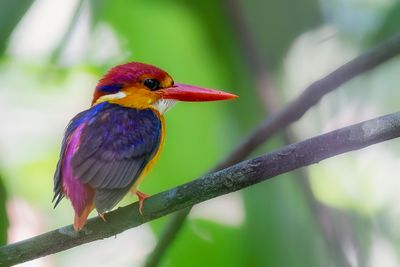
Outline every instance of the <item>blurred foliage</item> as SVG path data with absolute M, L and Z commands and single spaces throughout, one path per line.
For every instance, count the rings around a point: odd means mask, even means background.
M 33 2 L 33 0 L 21 0 L 17 1 L 11 0 L 1 0 L 0 17 L 0 56 L 2 56 L 6 47 L 8 39 L 12 32 L 15 28 L 17 24 L 29 8 Z
M 322 19 L 320 3 L 318 0 L 311 0 L 293 1 L 289 0 L 273 1 L 265 1 L 252 0 L 248 1 L 240 1 L 243 7 L 243 17 L 247 21 L 255 36 L 262 53 L 261 55 L 272 70 L 276 70 L 281 64 L 290 46 L 293 42 L 300 34 L 321 24 L 323 20 Z M 228 5 L 230 0 L 226 0 Z
M 247 218 L 245 232 L 247 237 L 246 244 L 246 251 L 249 253 L 247 266 L 331 266 L 332 263 L 327 252 L 317 226 L 302 196 L 303 192 L 296 186 L 298 184 L 289 178 L 294 178 L 293 175 L 284 175 L 275 180 L 259 186 L 245 190 Z M 256 246 L 251 244 L 265 244 L 262 246 Z
M 16 93 L 7 112 L 13 112 L 13 125 L 30 125 L 26 129 L 8 133 L 16 146 L 11 147 L 18 157 L 7 166 L 10 177 L 4 181 L 9 189 L 8 196 L 26 199 L 54 228 L 72 221 L 72 211 L 68 202 L 64 200 L 54 212 L 50 204 L 52 183 L 51 178 L 59 152 L 62 130 L 70 117 L 87 106 L 95 82 L 110 66 L 128 61 L 140 61 L 156 65 L 168 71 L 176 81 L 232 91 L 241 96 L 237 101 L 195 104 L 181 103 L 167 114 L 167 135 L 163 153 L 160 161 L 140 188 L 150 195 L 193 179 L 206 172 L 235 147 L 243 135 L 250 131 L 265 115 L 260 96 L 255 88 L 257 84 L 240 43 L 237 30 L 232 25 L 229 8 L 232 2 L 228 0 L 218 1 L 209 0 L 183 1 L 96 0 L 86 1 L 78 0 L 58 43 L 46 56 L 37 61 L 10 53 L 0 70 L 0 86 Z M 304 194 L 292 180 L 296 178 L 292 173 L 244 190 L 241 195 L 244 206 L 243 223 L 234 226 L 205 218 L 188 220 L 162 262 L 163 266 L 337 266 L 338 262 L 329 251 L 315 217 L 305 199 Z M 294 79 L 297 87 L 303 76 L 303 68 L 290 61 L 290 51 L 303 44 L 306 37 L 313 40 L 319 50 L 325 41 L 336 35 L 335 41 L 342 39 L 340 33 L 312 37 L 329 22 L 330 27 L 345 28 L 348 36 L 362 28 L 371 36 L 371 43 L 379 42 L 398 30 L 399 4 L 395 3 L 383 10 L 380 26 L 372 27 L 371 20 L 357 20 L 357 27 L 354 19 L 348 19 L 349 14 L 358 14 L 359 2 L 305 0 L 301 1 L 251 1 L 237 1 L 239 14 L 257 42 L 261 58 L 266 64 L 278 86 L 286 84 L 281 79 Z M 360 244 L 357 260 L 365 265 L 374 245 L 375 226 L 370 216 L 371 209 L 362 197 L 358 207 L 350 197 L 346 199 L 337 182 L 338 176 L 343 176 L 340 166 L 345 169 L 348 176 L 356 175 L 347 171 L 357 163 L 346 157 L 347 165 L 343 164 L 332 169 L 322 166 L 312 168 L 311 176 L 320 179 L 312 185 L 319 200 L 348 211 L 353 228 L 348 230 Z M 33 1 L 3 1 L 0 13 L 0 55 L 4 50 L 7 39 Z M 341 99 L 352 96 L 345 105 L 359 108 L 354 102 L 357 94 L 342 95 L 331 95 L 333 105 L 329 107 L 326 102 L 314 112 L 319 116 L 309 117 L 298 132 L 300 136 L 312 128 L 313 134 L 324 130 L 329 120 L 322 116 L 327 113 L 336 115 L 346 108 L 339 104 Z M 78 44 L 88 48 L 79 59 L 69 65 L 62 61 L 75 54 L 68 51 L 86 11 L 90 14 L 88 37 Z M 387 239 L 392 235 L 396 248 L 400 247 L 400 238 L 387 214 L 383 212 L 378 217 L 385 230 L 384 235 Z M 118 48 L 116 53 L 95 61 L 93 55 L 99 52 L 102 45 L 115 37 Z M 6 217 L 1 214 L 5 203 L 4 194 L 0 191 L 0 243 L 4 242 Z M 279 138 L 275 138 L 257 150 L 256 154 L 274 149 L 284 144 Z M 367 86 L 371 84 L 368 79 L 356 83 L 359 95 L 368 95 Z M 150 224 L 156 236 L 168 218 L 164 218 Z M 307 63 L 316 61 L 314 51 L 301 50 Z M 105 39 L 98 38 L 99 29 L 109 28 L 111 35 Z M 296 66 L 295 77 L 290 76 L 286 68 L 291 63 Z M 350 38 L 343 43 L 352 48 L 358 46 L 358 42 Z M 325 54 L 345 55 L 348 50 L 331 51 Z M 292 98 L 296 95 L 280 89 L 277 93 Z M 371 170 L 364 168 L 359 180 L 367 176 Z M 132 247 L 121 247 L 121 253 L 126 253 Z M 329 63 L 331 59 L 320 56 L 322 61 Z M 124 203 L 130 202 L 135 198 L 128 196 Z
M 368 43 L 369 45 L 373 44 L 377 44 L 399 32 L 400 32 L 400 2 L 396 2 L 396 3 L 385 11 L 380 26 L 376 28 L 376 30 L 371 33 L 369 37 Z
M 161 266 L 194 266 L 198 267 L 207 266 L 230 266 L 234 267 L 247 266 L 251 266 L 246 264 L 247 258 L 247 250 L 242 243 L 245 238 L 244 233 L 237 228 L 234 228 L 208 221 L 201 220 L 197 220 L 190 223 L 178 237 L 174 243 L 168 255 Z
M 4 244 L 6 244 L 7 240 L 8 220 L 6 206 L 6 201 L 7 197 L 6 190 L 5 186 L 2 180 L 2 176 L 0 176 L 0 246 Z

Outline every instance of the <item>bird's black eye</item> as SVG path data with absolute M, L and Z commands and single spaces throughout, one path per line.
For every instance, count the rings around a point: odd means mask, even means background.
M 160 88 L 160 82 L 156 79 L 145 79 L 143 82 L 144 86 L 145 86 L 151 90 L 156 90 Z

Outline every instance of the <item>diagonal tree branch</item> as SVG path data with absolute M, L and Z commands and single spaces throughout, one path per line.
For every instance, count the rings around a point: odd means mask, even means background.
M 86 243 L 116 235 L 126 230 L 182 209 L 221 195 L 236 191 L 292 170 L 313 164 L 336 155 L 359 149 L 400 136 L 400 112 L 388 115 L 340 129 L 297 143 L 285 146 L 280 149 L 253 159 L 245 161 L 220 171 L 203 176 L 193 181 L 157 194 L 147 199 L 143 216 L 139 214 L 137 202 L 106 214 L 107 223 L 98 218 L 90 219 L 83 231 L 76 233 L 71 225 L 16 243 L 0 247 L 0 266 L 7 266 L 23 262 L 61 251 Z
M 312 107 L 320 101 L 322 97 L 336 89 L 348 81 L 378 66 L 382 63 L 400 54 L 400 34 L 397 35 L 367 52 L 357 57 L 340 67 L 323 78 L 314 82 L 304 90 L 302 94 L 295 99 L 280 111 L 272 115 L 268 118 L 253 132 L 231 153 L 229 157 L 219 164 L 217 168 L 221 166 L 229 166 L 236 163 L 249 155 L 249 153 L 273 135 L 299 119 Z
M 255 129 L 222 161 L 213 169 L 214 171 L 222 169 L 232 165 L 244 159 L 248 156 L 260 145 L 277 133 L 281 131 L 294 122 L 300 119 L 307 111 L 318 103 L 323 97 L 348 81 L 374 68 L 400 54 L 400 33 L 365 53 L 355 58 L 319 80 L 315 81 L 303 91 L 303 93 L 278 112 L 274 113 L 266 119 Z M 182 226 L 191 209 L 191 206 L 174 214 L 167 226 L 163 231 L 160 240 L 155 249 L 149 256 L 145 266 L 150 267 L 157 266 L 163 255 L 175 236 Z
M 313 218 L 321 236 L 324 241 L 331 258 L 335 265 L 345 267 L 352 267 L 346 251 L 350 245 L 356 251 L 358 251 L 359 245 L 348 219 L 342 212 L 320 202 L 315 196 L 311 186 L 306 167 L 292 172 L 294 180 L 299 186 L 305 201 L 309 208 Z M 256 84 L 255 88 L 261 98 L 264 107 L 268 113 L 276 113 L 279 106 L 277 91 L 270 78 L 270 74 L 267 67 L 268 57 L 266 61 L 263 57 L 260 48 L 251 31 L 247 29 L 243 14 L 239 0 L 225 0 L 226 11 L 236 31 L 237 38 L 241 46 L 241 50 L 247 62 L 252 78 Z M 296 138 L 295 134 L 288 127 L 279 133 L 285 145 L 290 144 L 295 142 Z M 163 237 L 160 237 L 160 241 L 156 245 L 163 244 Z M 346 244 L 344 240 L 349 240 L 353 241 Z M 356 253 L 357 257 L 360 258 L 360 253 Z M 358 262 L 363 261 L 358 258 Z

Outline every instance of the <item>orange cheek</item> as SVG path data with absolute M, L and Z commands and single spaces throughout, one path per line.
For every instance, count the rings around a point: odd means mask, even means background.
M 119 99 L 112 100 L 109 102 L 113 103 L 126 107 L 132 108 L 143 109 L 148 108 L 156 101 L 160 98 L 157 94 L 150 91 L 146 89 L 138 88 L 127 88 L 122 91 L 122 92 L 126 94 L 126 97 Z

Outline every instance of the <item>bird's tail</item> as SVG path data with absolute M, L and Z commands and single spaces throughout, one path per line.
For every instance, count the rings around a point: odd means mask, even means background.
M 90 213 L 94 208 L 94 203 L 90 203 L 92 204 L 86 206 L 82 212 L 83 213 L 79 214 L 75 212 L 74 222 L 73 226 L 75 231 L 79 231 L 83 228 L 86 223 L 88 217 Z

